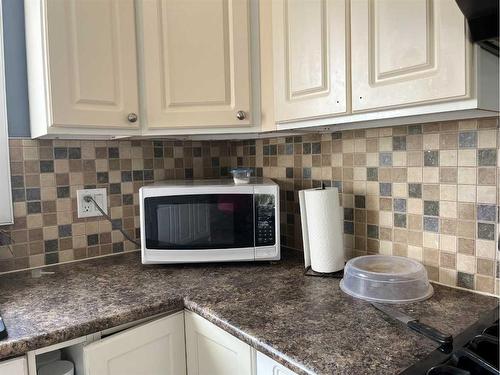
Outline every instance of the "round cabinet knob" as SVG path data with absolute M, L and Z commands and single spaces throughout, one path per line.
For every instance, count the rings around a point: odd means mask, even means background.
M 246 118 L 246 114 L 245 112 L 240 110 L 236 114 L 237 119 L 240 120 L 244 120 Z
M 127 117 L 128 121 L 132 123 L 136 122 L 138 118 L 137 114 L 133 113 L 129 113 Z

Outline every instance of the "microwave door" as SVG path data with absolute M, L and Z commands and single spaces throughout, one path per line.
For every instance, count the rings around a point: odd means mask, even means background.
M 171 250 L 232 249 L 254 247 L 253 226 L 253 194 L 198 194 L 196 195 L 188 195 L 153 197 L 145 198 L 146 222 L 146 243 L 148 249 Z

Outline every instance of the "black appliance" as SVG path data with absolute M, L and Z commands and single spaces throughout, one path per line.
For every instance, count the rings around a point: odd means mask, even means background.
M 486 314 L 474 324 L 455 337 L 452 346 L 444 345 L 434 351 L 427 357 L 402 372 L 403 375 L 438 375 L 442 374 L 451 375 L 496 375 L 500 374 L 499 367 L 499 309 L 498 307 Z
M 483 48 L 499 57 L 499 0 L 456 0 L 457 4 L 467 20 L 470 32 L 471 41 L 476 42 Z

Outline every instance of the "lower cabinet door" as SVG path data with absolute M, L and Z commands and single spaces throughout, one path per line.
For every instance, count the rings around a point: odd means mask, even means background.
M 16 358 L 0 362 L 0 375 L 27 375 L 27 365 L 25 356 L 24 357 Z
M 257 351 L 256 360 L 257 364 L 256 365 L 257 370 L 255 375 L 296 375 L 296 373 L 286 368 L 277 362 L 263 354 Z
M 184 328 L 184 313 L 180 312 L 124 331 L 110 336 L 84 347 L 85 375 L 186 375 Z
M 189 375 L 252 375 L 253 371 L 253 358 L 252 351 L 250 346 L 194 313 L 186 311 L 185 315 L 186 323 L 186 338 L 187 370 Z

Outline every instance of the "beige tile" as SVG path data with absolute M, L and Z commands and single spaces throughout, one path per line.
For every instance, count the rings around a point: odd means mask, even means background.
M 352 139 L 344 140 L 346 139 L 342 140 L 342 147 L 343 153 L 350 153 L 354 152 L 354 142 Z
M 421 215 L 409 214 L 407 215 L 408 225 L 408 229 L 414 231 L 422 231 L 422 220 L 423 220 Z
M 366 165 L 370 167 L 378 167 L 379 163 L 379 160 L 378 153 L 367 153 L 366 156 Z
M 367 171 L 365 167 L 355 167 L 354 170 L 354 175 L 353 173 L 354 180 L 359 181 L 366 181 L 367 177 Z
M 476 187 L 473 185 L 458 185 L 458 201 L 463 202 L 475 202 L 476 200 Z
M 406 167 L 407 163 L 407 154 L 405 151 L 402 151 L 398 152 L 393 152 L 393 166 L 396 167 Z
M 407 176 L 408 182 L 417 183 L 422 182 L 423 180 L 423 173 L 422 168 L 416 167 L 409 167 L 407 170 Z
M 404 198 L 406 198 L 408 195 L 408 184 L 406 183 L 393 183 L 392 187 L 393 191 L 392 192 L 393 197 Z
M 474 167 L 459 167 L 458 170 L 458 184 L 475 185 L 476 183 L 476 168 Z
M 413 167 L 422 166 L 423 164 L 423 152 L 421 151 L 407 151 L 407 165 Z
M 392 137 L 382 137 L 384 138 L 379 138 L 379 151 L 392 151 Z
M 367 182 L 366 183 L 366 191 L 367 195 L 375 196 L 378 196 L 379 192 L 379 183 L 375 181 L 369 181 Z M 375 201 L 376 200 L 378 203 L 378 197 L 376 197 Z
M 440 204 L 440 216 L 447 218 L 457 218 L 457 204 L 456 202 L 448 201 L 441 201 Z
M 480 203 L 484 203 L 495 204 L 496 202 L 496 190 L 494 186 L 477 186 L 477 202 Z
M 355 139 L 354 142 L 354 151 L 357 153 L 365 153 L 366 151 L 366 140 L 364 139 Z
M 440 166 L 457 166 L 458 164 L 458 154 L 457 150 L 441 150 L 440 153 L 439 158 L 440 158 L 439 162 Z
M 478 134 L 478 148 L 496 148 L 497 146 L 497 130 L 481 130 L 477 132 Z
M 423 170 L 423 182 L 426 183 L 439 183 L 439 168 L 435 167 L 424 167 Z
M 465 150 L 459 150 L 458 153 L 458 166 L 476 166 L 476 150 L 474 149 L 467 149 Z
M 420 134 L 416 134 L 414 135 L 408 135 L 406 139 L 407 141 L 407 150 L 422 150 L 423 148 L 423 136 Z
M 456 286 L 457 275 L 457 271 L 452 269 L 440 268 L 439 271 L 439 282 L 446 285 L 452 286 Z
M 438 249 L 439 247 L 439 234 L 435 233 L 428 232 L 424 232 L 423 235 L 423 245 L 425 248 L 429 248 Z
M 476 267 L 475 262 L 475 257 L 473 256 L 458 253 L 457 256 L 457 271 L 459 271 L 474 274 L 475 272 Z
M 495 168 L 484 167 L 480 167 L 479 169 L 478 167 L 477 179 L 478 183 L 482 185 L 495 185 L 496 181 L 495 180 Z M 498 164 L 499 166 L 500 164 L 500 160 Z M 499 152 L 499 156 L 500 158 L 500 154 Z
M 457 241 L 458 241 L 456 236 L 450 235 L 441 234 L 440 237 L 440 249 L 444 251 L 453 252 L 453 253 L 457 252 Z
M 418 246 L 408 245 L 408 257 L 414 259 L 418 261 L 422 261 L 423 255 L 423 251 L 422 247 Z
M 433 265 L 438 266 L 439 264 L 439 252 L 437 249 L 433 248 L 428 248 L 424 247 L 423 250 L 423 263 L 426 265 Z
M 409 204 L 408 205 L 407 209 L 410 214 L 422 215 L 423 211 L 423 202 L 421 199 L 415 198 L 409 198 L 407 202 Z
M 379 250 L 380 254 L 387 255 L 392 255 L 392 251 L 393 243 L 389 241 L 380 241 L 379 244 Z
M 439 185 L 440 189 L 440 200 L 445 201 L 456 201 L 457 199 L 457 185 L 451 185 L 441 184 Z
M 459 203 L 458 206 L 458 216 L 460 219 L 467 220 L 474 220 L 475 218 L 475 205 L 472 203 Z
M 393 217 L 392 212 L 384 211 L 380 211 L 379 214 L 379 225 L 382 226 L 392 227 L 393 223 Z
M 475 237 L 475 222 L 459 220 L 457 224 L 457 232 L 459 236 L 460 237 L 468 239 L 474 239 Z
M 477 128 L 477 120 L 473 119 L 469 120 L 462 120 L 458 122 L 460 131 L 461 130 L 472 130 Z
M 479 257 L 489 259 L 495 259 L 495 241 L 482 240 L 478 239 L 477 241 L 476 239 L 476 255 Z

